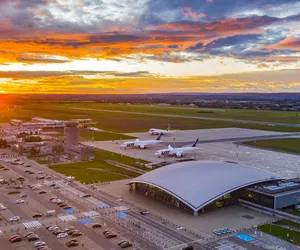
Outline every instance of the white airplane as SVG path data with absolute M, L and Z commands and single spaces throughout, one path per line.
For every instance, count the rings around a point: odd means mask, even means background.
M 182 157 L 183 154 L 195 152 L 198 148 L 196 146 L 199 140 L 199 138 L 191 145 L 193 146 L 186 146 L 178 148 L 174 148 L 170 145 L 169 144 L 168 149 L 164 149 L 158 150 L 155 154 L 155 156 L 159 156 L 157 157 L 164 156 L 171 156 Z
M 176 132 L 175 130 L 170 130 L 170 127 L 168 127 L 167 130 L 152 128 L 149 130 L 149 134 L 156 135 L 162 134 L 163 135 L 170 134 Z
M 147 147 L 145 146 L 157 145 L 155 144 L 161 143 L 160 137 L 161 139 L 162 134 L 161 134 L 155 139 L 157 140 L 142 140 L 136 139 L 135 141 L 125 142 L 122 144 L 121 143 L 121 147 L 127 148 L 128 147 L 140 147 L 138 148 L 143 149 Z

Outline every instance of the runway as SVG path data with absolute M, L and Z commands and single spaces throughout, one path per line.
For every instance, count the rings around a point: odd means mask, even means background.
M 277 126 L 300 128 L 300 124 L 291 124 L 287 123 L 269 122 L 262 121 L 244 120 L 236 119 L 220 118 L 206 117 L 192 116 L 188 116 L 169 114 L 160 114 L 154 113 L 136 112 L 130 111 L 110 110 L 101 109 L 81 108 L 73 108 L 71 109 L 84 110 L 94 111 L 105 112 L 116 113 L 133 114 L 140 115 L 157 116 L 164 117 L 185 118 L 190 119 L 209 120 L 220 121 L 233 122 L 262 125 Z

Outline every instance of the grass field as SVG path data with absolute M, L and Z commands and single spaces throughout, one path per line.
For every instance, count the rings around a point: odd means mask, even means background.
M 252 141 L 244 142 L 244 144 L 254 146 L 270 149 L 278 150 L 287 152 L 292 153 L 299 153 L 300 155 L 300 138 L 292 138 L 288 139 L 284 139 L 266 140 Z
M 300 246 L 300 232 L 294 231 L 271 224 L 266 224 L 258 227 L 259 230 L 284 240 L 296 245 Z
M 93 161 L 79 162 L 75 163 L 54 165 L 50 166 L 50 168 L 60 173 L 68 176 L 71 175 L 75 177 L 79 181 L 83 183 L 107 182 L 110 181 L 125 179 L 129 177 L 137 177 L 139 174 L 135 172 L 114 166 L 109 164 L 104 161 L 108 159 L 132 166 L 136 167 L 135 164 L 138 160 L 127 156 L 120 156 L 119 154 L 108 151 L 102 150 L 95 150 L 95 160 Z M 145 160 L 143 163 L 147 163 Z
M 273 111 L 254 110 L 234 109 L 215 109 L 203 108 L 184 106 L 171 106 L 147 105 L 137 105 L 115 104 L 104 104 L 94 103 L 84 104 L 72 104 L 68 107 L 90 108 L 94 109 L 111 110 L 115 110 L 135 112 L 140 112 L 162 114 L 171 114 L 178 115 L 210 117 L 232 119 L 248 120 L 259 121 L 274 122 L 293 123 L 300 123 L 300 112 Z
M 120 140 L 135 139 L 135 137 L 125 135 L 116 133 L 108 132 L 102 131 L 104 132 L 94 132 L 90 131 L 92 132 L 80 132 L 80 137 L 82 137 L 86 139 L 91 140 L 94 138 L 95 141 L 103 141 L 116 140 Z
M 152 127 L 163 128 L 167 128 L 169 121 L 168 117 L 151 116 L 147 115 L 106 112 L 100 112 L 96 110 L 77 110 L 72 108 L 76 107 L 95 108 L 103 104 L 91 104 L 35 104 L 27 105 L 20 109 L 8 110 L 0 110 L 0 122 L 7 122 L 11 119 L 18 119 L 30 121 L 32 117 L 43 117 L 51 119 L 57 119 L 66 120 L 78 118 L 91 118 L 97 123 L 94 127 L 109 131 L 120 133 L 128 132 L 146 132 Z M 198 129 L 219 128 L 234 127 L 256 129 L 287 132 L 299 132 L 300 128 L 294 128 L 279 126 L 273 126 L 254 124 L 247 124 L 235 122 L 208 120 L 202 120 L 190 118 L 171 117 L 170 122 L 173 129 Z M 126 105 L 112 105 L 104 104 L 103 108 L 115 110 L 125 109 L 130 111 L 132 108 L 137 109 L 145 109 L 145 112 L 152 113 L 161 113 L 183 115 L 190 115 L 195 116 L 195 111 L 197 116 L 203 115 L 208 116 L 212 113 L 205 113 L 207 109 L 190 108 L 156 107 L 153 112 L 147 111 L 151 108 L 150 106 Z M 219 110 L 219 109 L 213 112 L 222 114 L 227 112 L 239 119 L 260 120 L 258 121 L 268 120 L 268 117 L 272 117 L 272 119 L 283 119 L 284 122 L 290 120 L 291 112 L 251 111 L 237 110 Z M 226 118 L 234 118 L 229 115 L 222 115 Z M 260 112 L 263 114 L 259 115 Z

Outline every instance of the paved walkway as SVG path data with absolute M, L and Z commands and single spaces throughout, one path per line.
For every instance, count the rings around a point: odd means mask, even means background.
M 105 160 L 107 163 L 115 166 L 129 170 L 137 173 L 142 174 L 146 173 L 147 171 L 133 167 L 128 165 L 113 161 L 109 160 Z

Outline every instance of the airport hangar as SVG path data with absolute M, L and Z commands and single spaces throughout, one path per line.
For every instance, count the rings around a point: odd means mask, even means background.
M 207 211 L 216 208 L 237 204 L 242 200 L 268 208 L 275 209 L 280 209 L 288 207 L 299 208 L 300 204 L 300 179 L 287 180 L 270 172 L 234 163 L 217 161 L 187 161 L 173 164 L 151 171 L 136 178 L 127 183 L 132 191 L 134 190 L 142 194 L 167 203 L 192 213 L 196 216 L 201 212 Z

